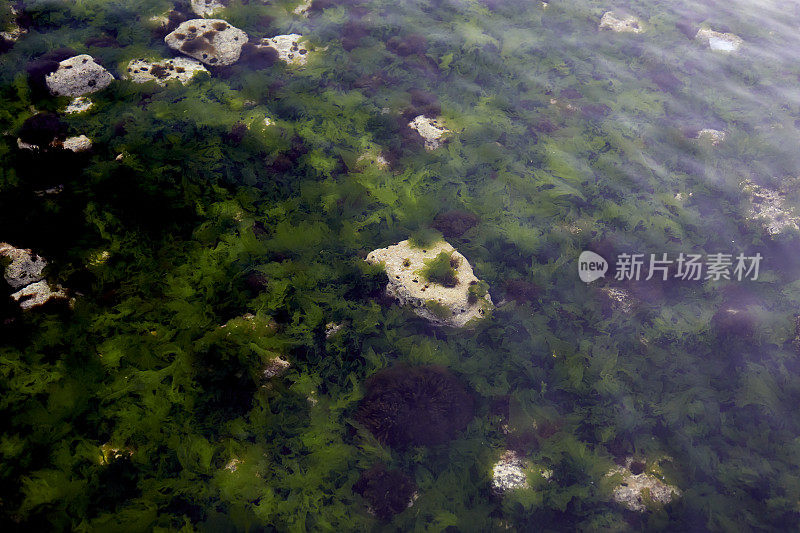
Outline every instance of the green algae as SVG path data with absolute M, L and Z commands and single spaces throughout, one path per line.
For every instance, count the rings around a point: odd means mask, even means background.
M 739 181 L 797 175 L 797 61 L 769 47 L 771 57 L 712 55 L 679 30 L 702 16 L 768 48 L 782 29 L 728 10 L 653 1 L 635 7 L 649 29 L 637 36 L 595 31 L 606 6 L 595 2 L 551 3 L 545 11 L 532 2 L 364 2 L 367 18 L 349 3 L 317 9 L 307 20 L 291 14 L 294 2 L 234 2 L 219 16 L 259 38 L 299 30 L 321 49 L 304 70 L 295 72 L 279 62 L 257 71 L 243 65 L 163 88 L 120 82 L 93 97 L 95 110 L 65 119 L 71 134 L 87 134 L 96 144 L 91 155 L 32 154 L 16 149 L 16 134 L 35 111 L 58 111 L 68 102 L 32 93 L 24 71 L 30 61 L 59 46 L 90 53 L 110 69 L 137 57 L 171 55 L 146 21 L 171 7 L 161 0 L 25 3 L 33 26 L 5 55 L 0 69 L 0 239 L 46 256 L 54 278 L 77 293 L 74 309 L 57 307 L 23 315 L 6 297 L 0 307 L 0 411 L 6 430 L 0 439 L 1 521 L 29 530 L 195 529 L 359 530 L 628 529 L 792 529 L 797 523 L 797 376 L 794 318 L 799 301 L 795 232 L 771 237 L 747 217 Z M 474 213 L 478 223 L 450 241 L 506 303 L 470 332 L 432 331 L 408 310 L 379 302 L 386 276 L 360 259 L 371 250 L 408 238 L 454 209 Z M 367 378 L 397 362 L 444 365 L 464 377 L 477 396 L 477 416 L 447 447 L 398 452 L 382 445 L 352 422 Z M 582 249 L 596 246 L 607 252 L 763 252 L 768 259 L 760 283 L 647 283 L 622 285 L 637 302 L 629 314 L 616 310 L 599 289 L 579 283 L 573 263 Z M 603 477 L 617 458 L 672 456 L 670 477 L 687 495 L 662 512 L 634 519 L 610 504 Z M 369 514 L 352 487 L 378 462 L 411 478 L 420 494 L 413 508 L 383 523 Z M 554 480 L 496 501 L 489 494 L 491 464 L 509 446 L 554 470 Z M 439 105 L 453 133 L 444 147 L 428 153 L 404 127 L 410 118 Z M 721 307 L 751 308 L 748 332 L 724 330 L 711 319 Z M 683 130 L 709 124 L 725 126 L 730 135 L 720 146 L 699 146 Z M 265 383 L 260 371 L 277 353 L 293 363 L 283 376 Z M 512 279 L 541 287 L 538 298 L 516 299 L 504 289 Z M 378 149 L 392 164 L 357 166 L 360 154 Z M 113 35 L 120 47 L 86 44 L 101 34 Z M 345 324 L 339 335 L 324 337 L 328 322 Z M 125 453 L 99 460 L 105 443 Z M 36 193 L 63 184 L 57 197 Z M 102 250 L 109 260 L 86 266 Z

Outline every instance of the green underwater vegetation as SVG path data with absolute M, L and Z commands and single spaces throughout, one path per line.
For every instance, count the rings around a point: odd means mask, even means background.
M 800 174 L 799 9 L 791 3 L 557 0 L 314 0 L 303 17 L 297 0 L 229 0 L 217 16 L 255 39 L 301 33 L 310 46 L 306 66 L 287 65 L 270 49 L 245 46 L 240 61 L 199 74 L 189 83 L 134 83 L 123 76 L 129 60 L 174 58 L 163 36 L 193 15 L 187 0 L 29 0 L 0 4 L 0 26 L 25 30 L 0 44 L 0 240 L 46 257 L 45 280 L 68 289 L 70 297 L 24 312 L 0 281 L 0 525 L 4 531 L 692 531 L 795 530 L 800 524 L 800 310 L 800 228 L 789 223 L 777 232 L 751 216 L 752 200 L 741 183 L 779 191 L 787 207 L 800 208 Z M 442 237 L 467 258 L 481 282 L 468 290 L 478 299 L 488 292 L 498 307 L 472 329 L 435 328 L 384 294 L 386 274 L 363 260 L 370 251 L 410 238 L 421 247 Z M 586 249 L 612 260 L 620 253 L 762 254 L 764 260 L 757 281 L 716 280 L 578 281 L 576 257 Z M 86 53 L 114 75 L 117 81 L 91 96 L 90 110 L 66 115 L 70 98 L 50 95 L 44 82 L 63 59 Z M 638 514 L 613 501 L 611 469 L 633 457 L 632 467 L 680 488 L 682 496 Z M 527 486 L 499 496 L 492 493 L 493 464 L 509 449 L 553 473 L 547 479 L 528 468 Z M 734 33 L 746 43 L 738 53 L 717 53 L 694 37 L 701 26 Z M 408 122 L 421 115 L 438 118 L 450 132 L 442 146 L 430 151 Z M 640 34 L 598 30 L 604 12 L 628 11 L 646 22 Z M 91 150 L 73 153 L 58 144 L 77 134 L 91 138 Z M 695 138 L 706 128 L 726 132 L 722 143 Z

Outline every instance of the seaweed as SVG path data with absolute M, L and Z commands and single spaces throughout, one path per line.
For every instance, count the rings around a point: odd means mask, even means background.
M 416 491 L 416 484 L 400 470 L 388 470 L 384 464 L 377 464 L 362 473 L 358 480 L 353 486 L 353 490 L 364 498 L 369 503 L 371 511 L 382 520 L 388 520 L 394 515 L 407 509 Z
M 458 283 L 458 279 L 456 270 L 459 259 L 452 257 L 452 253 L 441 251 L 435 258 L 424 260 L 425 266 L 421 269 L 420 274 L 423 278 L 446 287 L 455 287 Z
M 442 367 L 434 366 L 405 367 L 400 366 L 383 370 L 369 379 L 366 384 L 367 392 L 360 404 L 355 418 L 368 429 L 383 443 L 399 449 L 404 449 L 410 446 L 436 446 L 448 442 L 469 423 L 473 416 L 474 401 L 471 395 L 455 376 Z
M 19 137 L 23 142 L 43 148 L 47 148 L 54 139 L 62 139 L 66 132 L 66 124 L 62 122 L 58 116 L 51 113 L 44 112 L 35 114 L 24 122 L 19 131 Z

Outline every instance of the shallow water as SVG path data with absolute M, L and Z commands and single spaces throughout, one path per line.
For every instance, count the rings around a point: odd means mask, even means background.
M 19 1 L 16 18 L 23 31 L 0 56 L 0 241 L 45 257 L 44 280 L 70 297 L 22 311 L 9 285 L 0 308 L 1 521 L 15 530 L 421 530 L 790 530 L 800 523 L 799 377 L 800 333 L 795 327 L 800 291 L 800 191 L 799 5 L 793 2 L 373 1 L 316 1 L 304 15 L 295 1 L 232 1 L 215 16 L 246 32 L 251 44 L 279 35 L 299 34 L 308 64 L 290 65 L 262 49 L 248 48 L 231 66 L 213 66 L 187 83 L 134 83 L 125 77 L 130 60 L 180 57 L 163 38 L 191 13 L 188 1 Z M 449 328 L 447 308 L 425 301 L 417 313 L 384 291 L 388 275 L 367 254 L 411 237 L 423 250 L 438 232 L 464 257 L 449 265 L 461 273 L 467 262 L 495 305 L 466 329 Z M 94 105 L 87 113 L 65 114 L 70 98 L 53 96 L 43 84 L 47 53 L 64 47 L 91 56 L 117 78 L 107 89 L 88 95 Z M 605 276 L 586 284 L 579 278 L 579 254 L 589 249 L 609 263 Z M 425 114 L 447 132 L 427 144 L 408 124 Z M 637 17 L 630 33 L 599 28 L 607 11 Z M 699 254 L 706 268 L 696 281 L 681 275 L 680 255 Z M 92 140 L 91 150 L 77 154 L 47 143 L 81 134 Z M 624 279 L 624 254 L 644 254 L 640 279 Z M 761 257 L 760 270 L 737 278 L 736 257 Z M 730 254 L 725 279 L 707 271 L 714 254 Z M 622 502 L 619 487 L 646 481 L 651 489 Z M 452 283 L 446 261 L 424 281 Z M 673 261 L 648 280 L 651 257 Z M 171 27 L 151 19 L 176 8 Z M 658 490 L 675 488 L 667 503 Z

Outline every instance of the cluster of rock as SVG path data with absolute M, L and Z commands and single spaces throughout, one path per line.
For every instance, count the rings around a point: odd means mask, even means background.
M 747 217 L 748 219 L 761 221 L 770 235 L 775 235 L 788 230 L 800 230 L 800 218 L 788 201 L 786 191 L 772 189 L 758 185 L 749 180 L 745 180 L 741 185 L 743 192 L 749 196 L 751 203 Z
M 709 47 L 712 51 L 729 52 L 735 52 L 742 46 L 743 40 L 737 35 L 730 33 L 723 33 L 717 32 L 708 28 L 702 28 L 698 30 L 695 38 Z
M 11 263 L 5 268 L 4 277 L 7 283 L 16 291 L 11 296 L 13 300 L 17 301 L 24 311 L 44 304 L 53 299 L 63 299 L 67 297 L 65 290 L 59 286 L 52 288 L 44 278 L 43 271 L 47 264 L 45 260 L 27 249 L 18 249 L 7 243 L 0 243 L 0 257 L 10 259 Z
M 599 26 L 599 30 L 606 30 L 621 33 L 640 33 L 644 31 L 643 23 L 636 17 L 632 15 L 628 15 L 620 18 L 612 12 L 608 11 L 602 17 Z
M 150 81 L 154 81 L 160 85 L 165 85 L 168 81 L 176 80 L 183 84 L 189 82 L 196 74 L 209 71 L 198 61 L 193 59 L 181 57 L 174 58 L 160 61 L 149 62 L 141 59 L 134 60 L 130 62 L 127 68 L 127 77 L 132 81 L 138 83 L 145 83 Z
M 419 115 L 412 120 L 408 125 L 411 129 L 415 130 L 423 139 L 426 150 L 434 150 L 442 145 L 444 135 L 450 131 L 440 124 L 438 120 L 427 117 L 423 115 Z
M 415 247 L 406 239 L 397 244 L 370 252 L 365 260 L 370 263 L 383 265 L 389 280 L 386 289 L 387 295 L 397 299 L 400 304 L 411 307 L 414 313 L 438 326 L 463 327 L 473 320 L 483 318 L 493 306 L 489 293 L 473 302 L 470 298 L 469 287 L 479 282 L 466 258 L 455 250 L 451 245 L 443 240 L 424 248 Z M 425 261 L 433 260 L 440 252 L 448 252 L 457 265 L 454 269 L 456 274 L 457 283 L 451 288 L 434 282 L 425 280 L 420 273 L 425 266 Z M 436 312 L 436 308 L 445 309 L 445 314 Z
M 613 501 L 634 512 L 645 512 L 649 506 L 661 506 L 670 503 L 673 499 L 681 496 L 681 491 L 677 487 L 665 483 L 653 474 L 643 471 L 635 473 L 631 470 L 634 463 L 633 459 L 628 457 L 624 466 L 613 467 L 606 475 L 610 477 L 617 475 L 621 476 L 621 481 L 613 490 L 612 495 Z
M 48 88 L 53 95 L 78 97 L 104 89 L 109 86 L 114 79 L 113 75 L 100 65 L 96 63 L 92 57 L 86 54 L 81 54 L 64 60 L 60 62 L 58 68 L 53 72 L 47 75 L 45 79 Z

